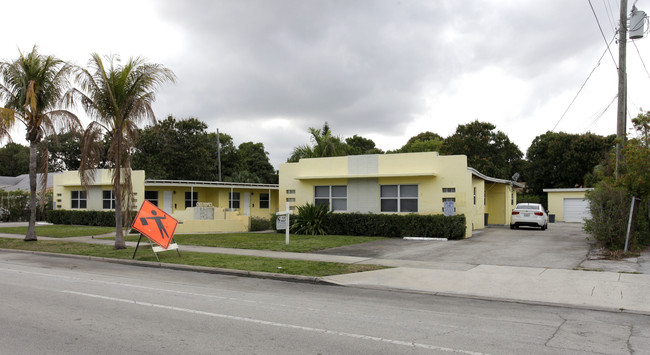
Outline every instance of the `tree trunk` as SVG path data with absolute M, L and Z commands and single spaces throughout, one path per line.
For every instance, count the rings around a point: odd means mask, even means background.
M 114 186 L 115 210 L 116 231 L 114 249 L 126 249 L 125 240 L 123 234 L 123 215 L 122 211 L 121 174 L 121 169 L 118 167 L 116 167 L 115 177 L 117 182 Z
M 30 140 L 29 172 L 30 194 L 30 212 L 29 225 L 27 233 L 23 241 L 37 241 L 37 237 L 35 231 L 36 215 L 37 203 L 36 199 L 37 179 L 36 172 L 37 168 L 36 164 L 37 160 L 37 142 L 34 140 Z

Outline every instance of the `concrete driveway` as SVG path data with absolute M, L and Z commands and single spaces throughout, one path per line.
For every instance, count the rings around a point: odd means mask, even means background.
M 574 223 L 554 223 L 545 231 L 524 227 L 513 230 L 506 226 L 491 226 L 467 239 L 454 241 L 414 241 L 398 239 L 391 239 L 324 250 L 319 252 L 323 254 L 356 256 L 380 259 L 394 259 L 431 262 L 446 264 L 496 265 L 564 269 L 572 269 L 579 266 L 586 258 L 590 249 L 590 241 L 586 240 L 587 235 L 582 231 L 582 224 Z

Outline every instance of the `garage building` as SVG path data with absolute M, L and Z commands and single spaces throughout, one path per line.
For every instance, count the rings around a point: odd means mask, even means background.
M 543 191 L 548 194 L 548 204 L 549 214 L 555 214 L 555 221 L 566 222 L 577 222 L 582 223 L 586 219 L 591 217 L 589 210 L 589 204 L 585 197 L 586 192 L 592 190 L 592 188 L 565 188 L 563 189 L 544 189 Z

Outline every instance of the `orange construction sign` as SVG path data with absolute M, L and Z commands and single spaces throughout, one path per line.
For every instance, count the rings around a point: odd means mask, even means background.
M 161 247 L 167 249 L 172 239 L 178 224 L 178 221 L 162 210 L 150 202 L 145 200 L 141 207 L 132 224 L 132 228 L 136 230 Z

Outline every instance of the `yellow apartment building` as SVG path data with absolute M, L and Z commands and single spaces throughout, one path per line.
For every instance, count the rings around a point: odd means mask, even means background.
M 135 169 L 132 173 L 133 197 L 134 203 L 131 210 L 138 210 L 145 199 L 155 204 L 180 222 L 176 233 L 238 232 L 250 230 L 250 217 L 268 218 L 278 210 L 278 184 L 268 184 L 164 180 L 145 180 L 145 171 Z M 54 209 L 79 210 L 113 210 L 115 201 L 112 189 L 112 171 L 108 169 L 96 170 L 94 181 L 85 191 L 81 184 L 78 171 L 63 172 L 54 177 Z
M 516 182 L 489 177 L 467 166 L 467 158 L 463 155 L 442 156 L 435 152 L 413 153 L 350 156 L 302 159 L 298 162 L 281 164 L 279 172 L 279 192 L 280 210 L 288 202 L 291 209 L 307 203 L 326 204 L 333 212 L 443 214 L 445 202 L 453 203 L 456 214 L 464 214 L 467 220 L 466 237 L 472 236 L 472 231 L 483 229 L 487 220 L 488 224 L 509 225 L 511 211 L 516 202 L 516 193 L 512 185 L 522 187 Z

